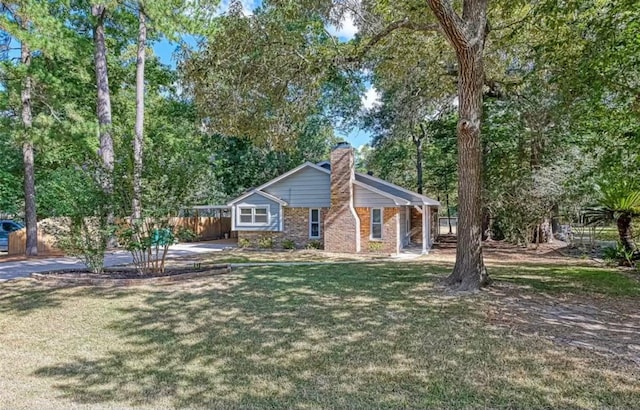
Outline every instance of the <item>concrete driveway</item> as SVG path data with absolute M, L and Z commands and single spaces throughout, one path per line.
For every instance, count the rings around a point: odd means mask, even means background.
M 76 269 L 80 269 L 85 267 L 84 263 L 77 258 L 65 257 L 52 257 L 52 258 L 5 262 L 0 261 L 0 282 L 13 279 L 27 277 L 33 272 L 43 272 L 55 270 Z M 235 240 L 220 240 L 218 241 L 187 243 L 178 244 L 171 247 L 168 252 L 168 258 L 173 258 L 212 252 L 219 252 L 237 247 Z M 123 251 L 118 251 L 105 254 L 105 267 L 111 267 L 128 264 L 132 262 L 132 258 L 129 252 Z

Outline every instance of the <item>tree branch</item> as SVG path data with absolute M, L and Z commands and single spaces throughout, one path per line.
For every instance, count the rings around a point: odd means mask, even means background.
M 359 60 L 363 57 L 382 40 L 396 30 L 403 29 L 426 32 L 439 30 L 439 24 L 426 24 L 413 22 L 407 16 L 404 19 L 395 21 L 389 24 L 388 26 L 378 33 L 372 36 L 368 42 L 362 47 L 356 55 L 348 59 L 349 62 L 354 62 Z
M 468 47 L 470 41 L 465 30 L 466 24 L 465 22 L 454 10 L 451 2 L 447 0 L 427 0 L 428 5 L 438 20 L 443 31 L 449 41 L 456 49 L 460 47 Z

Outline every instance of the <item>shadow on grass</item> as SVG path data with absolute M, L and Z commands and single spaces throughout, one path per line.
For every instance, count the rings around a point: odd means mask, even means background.
M 121 288 L 116 289 L 112 288 L 88 287 L 83 287 L 72 285 L 58 285 L 46 284 L 31 280 L 11 280 L 13 281 L 0 282 L 0 313 L 6 314 L 27 315 L 32 312 L 39 310 L 51 309 L 61 306 L 69 297 L 70 291 L 74 297 L 87 295 L 105 298 L 119 298 L 131 293 L 131 289 Z
M 34 375 L 55 380 L 55 387 L 69 400 L 85 404 L 110 402 L 122 405 L 150 405 L 160 407 L 320 408 L 533 407 L 580 407 L 579 403 L 620 406 L 636 403 L 640 393 L 632 388 L 633 379 L 599 380 L 604 370 L 586 359 L 571 360 L 543 343 L 512 339 L 502 330 L 486 326 L 484 312 L 478 306 L 483 296 L 461 298 L 433 293 L 433 283 L 443 275 L 429 273 L 439 269 L 416 264 L 361 264 L 357 265 L 288 267 L 257 267 L 211 281 L 203 281 L 140 292 L 140 303 L 118 305 L 108 331 L 117 333 L 122 342 L 103 357 L 87 359 L 80 356 L 70 362 L 40 368 Z M 547 387 L 562 384 L 561 389 Z
M 640 281 L 623 274 L 619 270 L 610 268 L 601 268 L 590 266 L 542 266 L 531 264 L 522 264 L 515 266 L 494 264 L 490 268 L 490 273 L 494 279 L 507 282 L 529 288 L 536 291 L 543 292 L 573 294 L 598 294 L 616 297 L 640 297 Z

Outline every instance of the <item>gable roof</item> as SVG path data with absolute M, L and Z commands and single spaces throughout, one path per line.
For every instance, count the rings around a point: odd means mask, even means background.
M 256 190 L 258 189 L 254 189 L 249 191 L 237 198 L 227 204 L 229 206 L 231 206 L 236 203 L 254 194 L 260 195 L 268 199 L 278 203 L 284 206 L 288 203 L 279 198 L 275 196 L 262 191 Z
M 393 200 L 396 205 L 419 205 L 440 206 L 440 202 L 428 197 L 406 189 L 402 187 L 383 180 L 370 175 L 355 172 L 355 177 L 354 184 L 368 190 Z M 257 194 L 285 206 L 288 204 L 281 199 L 262 190 L 288 177 L 308 168 L 314 169 L 330 175 L 331 171 L 325 167 L 330 165 L 329 161 L 324 161 L 317 164 L 306 162 L 295 168 L 275 178 L 256 188 L 252 189 L 239 197 L 227 203 L 229 207 L 253 194 Z
M 423 195 L 419 194 L 373 176 L 356 172 L 355 175 L 355 180 L 361 183 L 393 196 L 401 198 L 413 205 L 421 205 L 440 206 L 439 202 Z
M 371 186 L 357 180 L 354 180 L 354 185 L 358 186 L 382 196 L 392 200 L 397 205 L 411 205 L 410 201 L 406 200 L 406 199 L 395 196 L 384 191 Z
M 327 174 L 330 174 L 330 171 L 324 168 L 310 162 L 306 162 L 301 165 L 279 176 L 254 189 L 257 190 L 261 190 L 278 182 L 306 168 L 310 168 L 315 169 Z

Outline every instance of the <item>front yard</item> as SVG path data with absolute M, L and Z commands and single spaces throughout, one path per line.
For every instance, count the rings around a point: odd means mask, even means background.
M 491 290 L 463 297 L 438 288 L 437 281 L 451 268 L 446 262 L 421 262 L 407 263 L 372 262 L 350 265 L 280 266 L 241 268 L 230 275 L 158 287 L 112 288 L 51 288 L 28 281 L 0 283 L 0 408 L 66 408 L 76 405 L 105 408 L 138 407 L 243 408 L 567 408 L 636 407 L 640 401 L 640 315 L 636 312 L 640 296 L 640 282 L 611 269 L 561 265 L 490 265 L 496 284 Z

